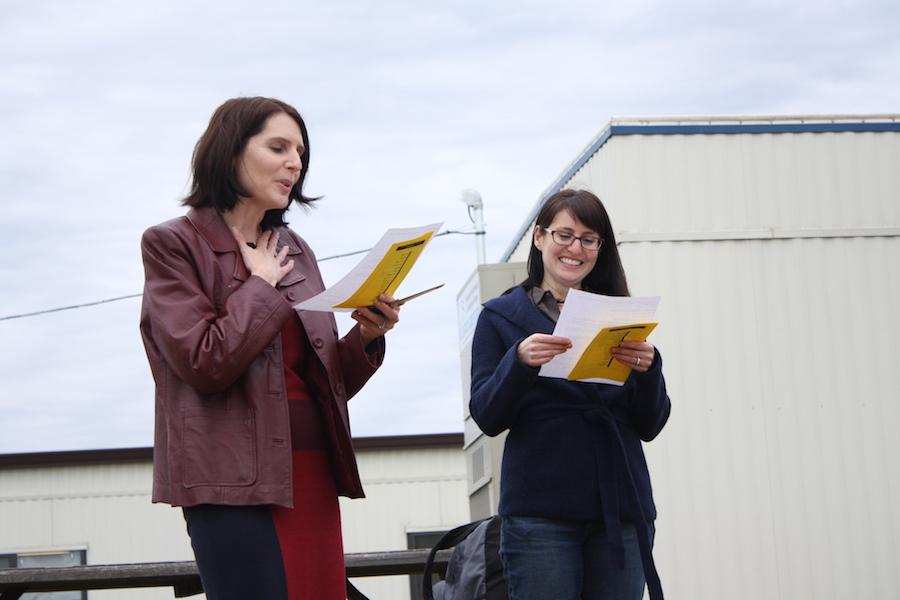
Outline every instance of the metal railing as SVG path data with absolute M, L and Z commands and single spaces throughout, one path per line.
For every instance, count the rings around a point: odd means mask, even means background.
M 172 587 L 177 598 L 203 593 L 195 561 L 150 563 L 101 565 L 87 565 L 63 567 L 0 569 L 0 600 L 18 600 L 25 592 L 45 592 L 158 587 Z M 422 573 L 429 549 L 365 553 L 353 553 L 345 555 L 346 576 L 351 578 Z M 451 550 L 443 550 L 438 553 L 434 562 L 436 572 L 445 571 Z

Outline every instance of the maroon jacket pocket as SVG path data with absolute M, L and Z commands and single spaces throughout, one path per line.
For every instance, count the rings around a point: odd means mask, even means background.
M 250 486 L 257 480 L 256 439 L 254 415 L 252 409 L 240 414 L 226 413 L 220 416 L 201 415 L 183 417 L 184 486 L 188 488 L 207 485 L 222 486 Z

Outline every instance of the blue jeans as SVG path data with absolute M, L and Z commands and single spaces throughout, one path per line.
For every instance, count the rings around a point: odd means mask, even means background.
M 591 522 L 569 521 L 530 517 L 510 517 L 502 519 L 500 552 L 506 575 L 510 600 L 641 600 L 645 585 L 644 575 L 635 527 L 622 523 L 622 533 L 625 551 L 625 568 L 620 570 L 613 563 L 605 530 Z M 654 528 L 650 523 L 651 545 Z

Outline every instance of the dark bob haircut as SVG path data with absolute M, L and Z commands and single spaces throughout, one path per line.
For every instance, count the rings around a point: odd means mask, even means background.
M 532 232 L 532 242 L 527 262 L 528 277 L 523 285 L 540 287 L 544 277 L 544 269 L 541 251 L 534 244 L 534 235 L 547 235 L 543 229 L 550 226 L 558 213 L 564 210 L 586 226 L 600 235 L 603 242 L 595 265 L 582 282 L 582 290 L 613 296 L 628 296 L 629 292 L 625 274 L 621 263 L 613 230 L 606 210 L 599 198 L 591 192 L 584 190 L 564 189 L 552 195 L 541 207 L 535 222 L 536 227 Z
M 290 192 L 290 200 L 306 207 L 318 198 L 304 197 L 302 188 L 308 171 L 310 150 L 307 128 L 298 111 L 293 107 L 277 99 L 262 97 L 240 97 L 228 100 L 216 109 L 211 118 L 207 128 L 196 144 L 192 159 L 192 183 L 189 195 L 183 200 L 183 204 L 192 207 L 213 207 L 222 213 L 231 209 L 248 193 L 240 186 L 235 168 L 236 160 L 245 148 L 249 139 L 262 131 L 268 118 L 277 113 L 285 113 L 299 125 L 305 150 L 301 156 L 302 166 L 299 179 Z M 267 211 L 261 224 L 263 229 L 286 225 L 284 208 Z

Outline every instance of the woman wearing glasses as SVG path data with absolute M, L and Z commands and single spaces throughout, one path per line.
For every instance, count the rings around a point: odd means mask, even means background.
M 292 204 L 308 205 L 303 186 L 309 165 L 310 145 L 305 123 L 295 108 L 276 99 L 258 97 L 230 99 L 216 110 L 194 150 L 192 188 L 183 203 L 191 208 L 186 215 L 147 229 L 142 240 L 145 283 L 140 328 L 156 386 L 153 501 L 182 507 L 206 597 L 211 600 L 260 598 L 270 600 L 337 600 L 347 598 L 338 496 L 361 497 L 363 493 L 351 443 L 347 402 L 375 372 L 384 357 L 384 336 L 399 320 L 391 298 L 383 296 L 374 302 L 380 314 L 363 307 L 352 315 L 359 323 L 340 339 L 332 313 L 297 311 L 293 305 L 320 292 L 324 286 L 312 251 L 303 239 L 286 226 L 285 213 Z
M 479 318 L 473 342 L 470 412 L 483 431 L 491 437 L 509 429 L 504 451 L 501 478 L 501 551 L 511 600 L 640 600 L 646 583 L 654 600 L 662 595 L 651 554 L 656 513 L 641 441 L 651 441 L 666 424 L 670 410 L 659 352 L 649 343 L 624 341 L 612 351 L 614 358 L 633 369 L 623 387 L 537 376 L 540 366 L 572 347 L 569 339 L 551 335 L 570 289 L 616 296 L 629 295 L 610 220 L 600 200 L 589 191 L 562 190 L 548 199 L 538 214 L 527 264 L 528 277 L 525 283 L 486 303 Z

